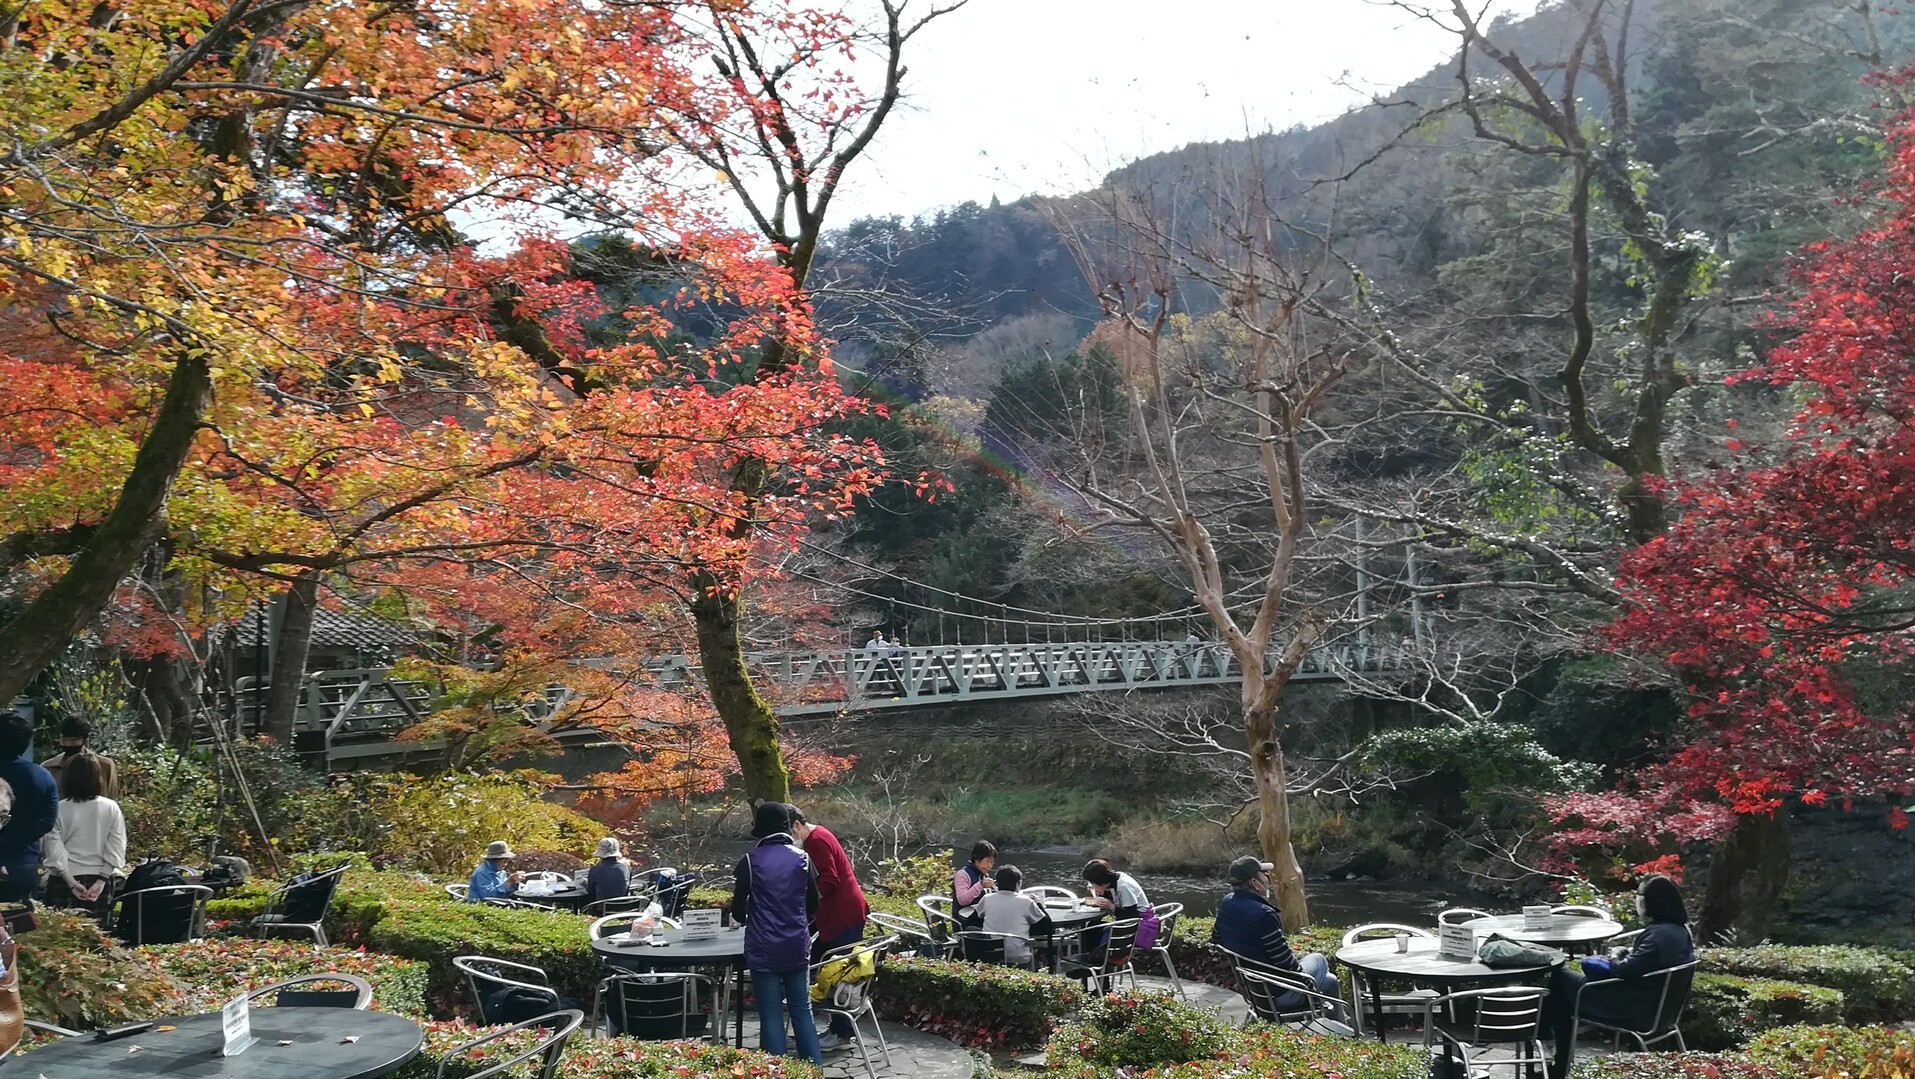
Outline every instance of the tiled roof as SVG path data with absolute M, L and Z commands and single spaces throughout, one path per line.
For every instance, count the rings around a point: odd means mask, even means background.
M 416 643 L 416 637 L 405 626 L 373 615 L 338 612 L 321 608 L 315 614 L 311 645 L 313 649 L 344 648 L 373 651 Z M 265 617 L 250 614 L 235 625 L 238 646 L 242 648 L 258 647 L 259 631 L 263 625 L 270 630 L 271 618 L 270 613 Z

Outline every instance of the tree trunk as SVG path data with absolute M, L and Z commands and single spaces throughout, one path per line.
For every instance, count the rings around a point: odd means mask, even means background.
M 297 714 L 311 641 L 319 583 L 318 574 L 309 572 L 296 579 L 283 596 L 275 636 L 272 667 L 260 733 L 290 749 L 294 740 Z
M 1259 843 L 1264 859 L 1272 863 L 1271 898 L 1280 911 L 1287 931 L 1293 932 L 1310 925 L 1303 875 L 1293 847 L 1287 788 L 1287 771 L 1278 731 L 1275 706 L 1263 707 L 1252 701 L 1252 679 L 1247 677 L 1244 682 L 1246 731 L 1259 807 Z
M 784 762 L 779 741 L 779 722 L 769 703 L 757 693 L 745 664 L 740 627 L 746 609 L 742 595 L 718 591 L 702 579 L 698 598 L 691 604 L 697 630 L 703 676 L 715 708 L 725 725 L 731 749 L 739 762 L 744 791 L 750 802 L 789 801 L 789 773 Z
M 1727 940 L 1747 946 L 1765 939 L 1775 917 L 1788 876 L 1791 851 L 1790 827 L 1785 808 L 1771 814 L 1740 815 L 1728 836 L 1717 845 L 1709 860 L 1707 886 L 1697 927 L 1698 942 L 1712 944 Z
M 83 550 L 74 557 L 65 573 L 0 630 L 0 702 L 12 700 L 103 610 L 124 578 L 136 567 L 142 554 L 159 533 L 169 490 L 189 452 L 211 398 L 212 386 L 207 358 L 179 356 L 165 394 L 114 506 Z

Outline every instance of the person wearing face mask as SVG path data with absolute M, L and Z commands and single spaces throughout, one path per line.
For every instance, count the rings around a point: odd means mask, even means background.
M 1574 1029 L 1578 995 L 1585 983 L 1617 981 L 1624 983 L 1584 995 L 1580 1008 L 1581 1017 L 1595 1021 L 1644 1028 L 1653 1020 L 1664 989 L 1661 980 L 1643 981 L 1644 976 L 1690 962 L 1695 956 L 1693 940 L 1687 926 L 1688 916 L 1679 889 L 1669 877 L 1653 874 L 1640 881 L 1635 900 L 1637 915 L 1648 923 L 1631 948 L 1617 958 L 1591 957 L 1583 960 L 1579 971 L 1566 964 L 1552 973 L 1543 1021 L 1554 1034 L 1554 1057 L 1549 1070 L 1549 1079 L 1564 1079 L 1569 1074 L 1574 1054 Z
M 93 731 L 90 722 L 78 716 L 70 716 L 61 723 L 59 735 L 59 752 L 43 761 L 41 766 L 51 774 L 57 786 L 60 782 L 65 764 L 72 757 L 85 754 L 93 758 L 100 780 L 100 797 L 117 800 L 119 796 L 117 784 L 117 766 L 111 758 L 95 753 L 87 746 Z

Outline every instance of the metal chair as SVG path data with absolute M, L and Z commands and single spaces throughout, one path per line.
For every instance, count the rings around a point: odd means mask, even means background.
M 1475 920 L 1492 916 L 1489 912 L 1474 908 L 1460 907 L 1451 907 L 1440 911 L 1437 916 L 1437 921 L 1440 926 L 1451 926 L 1462 925 Z
M 905 917 L 874 911 L 866 915 L 868 923 L 897 938 L 901 944 L 915 952 L 920 952 L 935 949 L 941 953 L 948 950 L 946 945 L 933 940 L 922 922 L 914 922 Z
M 1678 1050 L 1686 1050 L 1686 1044 L 1678 1023 L 1691 991 L 1695 974 L 1700 965 L 1700 959 L 1627 979 L 1616 978 L 1585 982 L 1578 991 L 1572 1014 L 1572 1042 L 1586 1028 L 1610 1032 L 1619 1046 L 1623 1037 L 1631 1039 L 1645 1053 L 1654 1044 L 1673 1039 Z M 1652 1022 L 1645 1027 L 1634 1027 L 1615 1022 L 1585 1018 L 1582 1014 L 1585 996 L 1593 992 L 1597 997 L 1618 987 L 1640 987 L 1653 980 L 1660 980 L 1662 984 Z
M 1355 1030 L 1337 1018 L 1347 1006 L 1340 998 L 1322 993 L 1307 975 L 1264 967 L 1233 953 L 1236 960 L 1240 994 L 1248 1006 L 1245 1022 L 1246 1027 L 1254 1019 L 1296 1027 L 1307 1032 L 1328 1036 L 1354 1038 L 1358 1036 Z M 1284 1000 L 1293 993 L 1301 997 L 1300 1002 L 1291 1003 Z
M 809 968 L 810 980 L 816 983 L 825 964 L 848 961 L 854 968 L 868 957 L 873 969 L 868 976 L 854 980 L 840 979 L 828 989 L 822 999 L 813 1002 L 814 1014 L 845 1017 L 851 1024 L 860 1059 L 869 1079 L 875 1079 L 875 1073 L 859 1024 L 861 1019 L 869 1017 L 873 1033 L 879 1043 L 888 1071 L 892 1066 L 888 1045 L 883 1035 L 873 1002 L 873 996 L 886 954 L 896 942 L 896 938 L 887 937 L 872 941 L 865 941 L 830 950 Z
M 600 980 L 595 990 L 589 1029 L 596 1032 L 602 1019 L 607 1034 L 649 1040 L 710 1038 L 710 1021 L 702 1000 L 718 996 L 711 978 L 698 973 L 662 972 L 618 972 Z
M 1426 1045 L 1441 1041 L 1444 1061 L 1461 1066 L 1460 1074 L 1472 1076 L 1489 1067 L 1511 1066 L 1518 1077 L 1548 1065 L 1541 1039 L 1541 1028 L 1547 991 L 1539 987 L 1500 987 L 1457 992 L 1438 996 L 1429 1002 L 1435 1018 L 1427 1030 Z M 1506 1051 L 1512 1055 L 1491 1060 L 1473 1058 L 1472 1051 L 1490 1048 Z
M 957 933 L 962 929 L 955 916 L 954 901 L 948 896 L 925 895 L 917 898 L 916 903 L 923 913 L 926 929 L 933 940 L 950 947 Z
M 987 963 L 997 965 L 1016 966 L 1025 969 L 1034 969 L 1035 950 L 1031 948 L 1030 938 L 1021 935 L 991 932 L 980 930 L 964 930 L 957 934 L 958 957 L 967 962 Z M 1032 958 L 1022 963 L 1014 963 L 1008 959 L 1008 943 L 1013 940 L 1024 942 L 1026 951 Z
M 286 884 L 271 895 L 265 912 L 253 919 L 250 925 L 264 936 L 287 930 L 311 934 L 316 945 L 324 946 L 329 943 L 323 925 L 339 884 L 350 864 L 344 864 L 307 879 Z
M 344 1007 L 356 1010 L 367 1010 L 372 1002 L 374 990 L 370 983 L 356 976 L 340 973 L 318 973 L 294 977 L 253 990 L 245 996 L 249 1003 L 260 1000 L 270 995 L 275 996 L 274 1007 Z M 351 987 L 346 990 L 293 990 L 297 986 L 312 984 L 343 984 Z
M 510 1073 L 519 1065 L 536 1057 L 543 1057 L 535 1079 L 554 1079 L 564 1046 L 583 1023 L 584 1013 L 577 1009 L 567 1009 L 546 1014 L 490 1033 L 454 1047 L 442 1060 L 435 1074 L 437 1079 L 446 1079 L 447 1068 L 457 1062 L 463 1066 L 472 1051 L 492 1042 L 523 1030 L 541 1027 L 548 1028 L 547 1034 L 538 1043 L 500 1063 L 476 1072 L 466 1073 L 462 1079 L 488 1079 Z
M 630 911 L 635 913 L 644 910 L 653 899 L 650 892 L 641 892 L 587 903 L 583 912 L 589 917 L 597 918 L 616 913 Z
M 1138 988 L 1132 963 L 1138 920 L 1131 919 L 1093 927 L 1091 931 L 1102 930 L 1105 934 L 1103 950 L 1095 963 L 1064 960 L 1060 973 L 1084 982 L 1092 990 L 1100 993 L 1114 991 L 1117 980 L 1121 978 L 1127 979 L 1132 989 Z
M 553 913 L 557 910 L 556 906 L 538 903 L 506 896 L 498 896 L 485 899 L 483 904 L 506 909 L 533 910 L 548 913 Z
M 485 956 L 469 955 L 454 957 L 453 966 L 464 974 L 472 997 L 475 1017 L 481 1026 L 497 1022 L 487 1013 L 486 999 L 502 988 L 522 988 L 549 995 L 555 1004 L 558 999 L 545 972 L 539 967 Z
M 1188 999 L 1171 957 L 1170 944 L 1178 921 L 1185 908 L 1185 904 L 1172 902 L 1157 906 L 1156 911 L 1160 924 L 1158 936 L 1149 951 L 1160 959 L 1172 980 L 1175 994 Z
M 463 902 L 468 899 L 470 885 L 465 883 L 447 884 L 443 887 L 448 896 L 457 901 Z
M 1612 912 L 1604 908 L 1591 905 L 1570 904 L 1551 907 L 1551 915 L 1561 915 L 1607 919 L 1612 917 Z
M 1041 902 L 1047 899 L 1067 899 L 1075 902 L 1079 900 L 1080 896 L 1072 890 L 1063 886 L 1036 885 L 1027 888 L 1021 889 L 1020 893 L 1037 899 Z
M 1382 1011 L 1385 1015 L 1416 1015 L 1428 1020 L 1428 1002 L 1438 995 L 1434 989 L 1414 989 L 1406 993 L 1386 993 L 1381 995 Z M 1394 923 L 1373 923 L 1349 929 L 1341 939 L 1345 947 L 1373 936 L 1388 935 L 1404 932 L 1415 938 L 1431 938 L 1435 935 L 1424 928 Z M 1374 1013 L 1374 1003 L 1365 1008 L 1359 988 L 1353 984 L 1353 995 L 1356 1004 L 1352 1007 L 1352 1023 L 1360 1034 L 1368 1013 Z
M 214 895 L 211 888 L 201 885 L 169 885 L 124 892 L 115 898 L 110 916 L 113 935 L 128 946 L 184 943 L 197 939 L 204 923 L 204 905 Z

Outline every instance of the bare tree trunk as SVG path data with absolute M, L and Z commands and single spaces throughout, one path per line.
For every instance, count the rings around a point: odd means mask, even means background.
M 1250 688 L 1257 680 L 1246 677 L 1244 687 L 1246 732 L 1259 808 L 1259 844 L 1265 858 L 1272 863 L 1272 897 L 1282 915 L 1286 930 L 1294 932 L 1310 924 L 1303 874 L 1294 850 L 1288 794 L 1288 776 L 1274 706 L 1259 706 Z M 1260 684 L 1255 696 L 1262 696 Z
M 142 442 L 115 506 L 63 574 L 0 630 L 0 702 L 14 699 L 105 607 L 122 580 L 136 567 L 142 554 L 159 533 L 170 487 L 185 462 L 211 398 L 212 386 L 207 358 L 188 356 L 182 349 L 151 428 Z
M 1708 944 L 1728 939 L 1746 945 L 1764 940 L 1778 911 L 1781 896 L 1787 882 L 1791 856 L 1791 836 L 1787 811 L 1780 809 L 1771 814 L 1750 814 L 1738 816 L 1735 826 L 1711 854 L 1702 909 L 1696 925 L 1698 939 Z
M 287 747 L 293 744 L 299 703 L 310 649 L 319 583 L 317 573 L 309 572 L 295 580 L 282 597 L 280 615 L 276 625 L 272 668 L 260 733 Z

